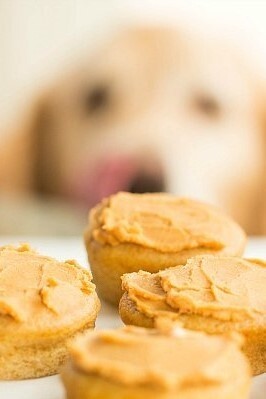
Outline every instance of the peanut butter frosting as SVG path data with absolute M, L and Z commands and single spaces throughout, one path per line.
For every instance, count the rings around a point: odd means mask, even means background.
M 106 199 L 92 210 L 90 214 L 90 230 L 91 238 L 99 243 L 113 246 L 123 243 L 131 243 L 154 249 L 158 251 L 171 253 L 200 248 L 230 254 L 241 253 L 245 244 L 245 234 L 238 225 L 218 209 L 194 200 L 176 197 L 168 194 L 134 194 L 121 192 Z
M 185 265 L 171 268 L 152 274 L 145 272 L 126 274 L 122 277 L 123 287 L 140 312 L 150 317 L 154 317 L 166 313 L 173 317 L 179 314 L 193 314 L 210 317 L 219 320 L 240 322 L 249 319 L 266 318 L 266 263 L 258 260 L 249 260 L 233 257 L 204 255 L 190 258 Z
M 59 262 L 49 257 L 39 255 L 27 245 L 22 245 L 17 248 L 10 246 L 0 247 L 0 334 L 3 338 L 9 331 L 27 331 L 36 332 L 46 330 L 48 335 L 50 330 L 66 328 L 87 318 L 89 314 L 99 311 L 99 302 L 95 292 L 95 286 L 91 281 L 92 277 L 89 271 L 83 269 L 73 260 Z
M 118 330 L 110 330 L 87 333 L 74 341 L 69 349 L 74 367 L 88 374 L 99 375 L 114 382 L 130 386 L 139 385 L 151 385 L 167 390 L 175 390 L 180 392 L 189 385 L 197 386 L 220 385 L 232 379 L 232 370 L 237 366 L 239 361 L 243 362 L 243 357 L 238 348 L 239 342 L 223 336 L 211 336 L 198 332 L 190 332 L 173 324 L 171 329 L 164 326 L 160 329 L 147 329 L 135 327 L 125 327 Z

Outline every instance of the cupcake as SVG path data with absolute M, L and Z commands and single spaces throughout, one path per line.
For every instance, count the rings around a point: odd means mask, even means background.
M 209 336 L 204 333 L 188 331 L 176 326 L 171 327 L 160 327 L 156 329 L 148 329 L 129 326 L 118 330 L 90 332 L 72 342 L 70 349 L 71 362 L 63 371 L 62 376 L 66 389 L 68 399 L 144 399 L 214 399 L 248 399 L 250 383 L 250 369 L 247 360 L 239 348 L 239 342 L 225 336 Z
M 194 200 L 181 198 L 166 194 L 134 194 L 122 192 L 108 198 L 91 210 L 89 217 L 89 224 L 85 233 L 85 241 L 91 268 L 98 292 L 105 300 L 117 305 L 122 294 L 121 287 L 121 276 L 125 273 L 137 271 L 141 269 L 153 273 L 168 267 L 186 263 L 187 259 L 193 256 L 207 253 L 216 255 L 220 254 L 236 256 L 242 254 L 245 246 L 246 238 L 242 229 L 232 220 L 218 209 Z
M 83 269 L 74 261 L 59 262 L 52 258 L 40 255 L 32 250 L 26 244 L 17 248 L 10 246 L 0 248 L 0 379 L 7 380 L 33 378 L 56 374 L 66 360 L 68 355 L 66 344 L 67 340 L 79 333 L 93 328 L 100 305 L 95 289 L 95 285 L 91 283 L 91 275 L 88 271 Z
M 192 330 L 200 330 L 210 334 L 221 334 L 229 331 L 241 333 L 245 338 L 243 349 L 250 361 L 254 375 L 266 372 L 266 263 L 258 260 L 249 260 L 233 257 L 204 255 L 192 258 L 187 261 L 186 265 L 174 267 L 154 274 L 141 271 L 137 273 L 123 275 L 123 288 L 125 292 L 120 303 L 120 314 L 124 323 L 148 327 L 153 327 L 157 317 L 164 316 L 172 320 L 178 321 L 186 328 Z

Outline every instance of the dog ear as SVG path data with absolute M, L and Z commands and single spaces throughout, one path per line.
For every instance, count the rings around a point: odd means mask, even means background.
M 27 108 L 22 117 L 19 117 L 13 126 L 1 134 L 2 138 L 2 144 L 0 150 L 0 192 L 5 193 L 17 194 L 35 192 L 41 191 L 42 184 L 41 161 L 42 147 L 45 133 L 49 128 L 50 120 L 46 97 L 43 96 L 37 100 L 33 101 L 31 106 Z
M 257 116 L 258 124 L 260 135 L 260 143 L 262 151 L 262 156 L 261 167 L 258 181 L 259 181 L 257 193 L 257 200 L 255 206 L 250 213 L 250 219 L 253 220 L 253 229 L 248 233 L 255 235 L 266 235 L 266 82 L 262 80 L 258 89 L 259 96 L 259 100 L 257 104 Z
M 259 212 L 261 209 L 260 215 L 261 213 L 260 222 L 260 229 L 259 234 L 264 235 L 266 235 L 266 83 L 265 86 L 265 94 L 263 106 L 263 110 L 262 121 L 263 131 L 262 146 L 264 155 L 263 160 L 263 168 L 262 175 L 261 192 L 260 207 Z

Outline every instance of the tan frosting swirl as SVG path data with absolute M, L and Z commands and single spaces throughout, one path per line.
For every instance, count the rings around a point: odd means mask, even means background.
M 166 302 L 173 308 L 182 311 L 200 314 L 213 317 L 224 320 L 242 320 L 248 317 L 256 317 L 257 314 L 266 314 L 266 264 L 259 264 L 238 258 L 231 258 L 207 256 L 203 256 L 189 259 L 185 266 L 171 270 L 167 270 L 160 272 L 161 284 L 166 294 Z
M 13 322 L 16 322 L 16 328 L 23 328 L 31 330 L 35 330 L 54 327 L 61 327 L 65 325 L 71 324 L 88 313 L 95 304 L 99 307 L 98 302 L 91 298 L 95 295 L 95 286 L 91 282 L 92 277 L 90 273 L 79 266 L 75 261 L 71 260 L 64 262 L 59 262 L 54 259 L 40 255 L 35 252 L 27 245 L 23 245 L 17 248 L 10 246 L 0 248 L 0 334 L 7 332 L 9 327 L 14 329 Z
M 165 325 L 161 330 L 140 328 L 131 326 L 116 330 L 108 330 L 88 333 L 74 341 L 70 348 L 71 355 L 74 366 L 86 373 L 100 375 L 110 380 L 126 385 L 146 384 L 156 386 L 165 389 L 173 389 L 179 392 L 189 384 L 197 386 L 212 384 L 218 385 L 230 380 L 232 369 L 240 358 L 243 361 L 238 349 L 238 343 L 227 337 L 215 336 L 209 336 L 203 333 L 187 331 L 179 327 L 172 327 L 172 329 L 165 329 Z
M 149 273 L 142 272 L 123 275 L 123 287 L 136 305 L 139 311 L 151 317 L 168 312 L 181 314 L 185 313 L 211 317 L 216 319 L 228 321 L 241 321 L 247 318 L 255 318 L 266 315 L 266 263 L 256 260 L 247 260 L 240 258 L 205 255 L 192 258 L 187 261 L 186 265 L 170 268 L 153 275 Z
M 110 197 L 94 208 L 90 214 L 90 222 L 91 238 L 100 243 L 116 246 L 120 243 L 131 243 L 155 249 L 162 252 L 177 252 L 191 249 L 202 248 L 225 252 L 230 251 L 240 253 L 243 249 L 245 242 L 245 234 L 238 225 L 216 208 L 190 199 L 180 198 L 167 194 L 131 194 L 122 192 Z

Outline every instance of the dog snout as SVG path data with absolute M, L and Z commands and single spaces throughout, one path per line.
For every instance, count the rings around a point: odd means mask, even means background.
M 150 155 L 145 157 L 141 156 L 116 154 L 97 158 L 94 162 L 80 168 L 73 176 L 68 187 L 68 191 L 69 195 L 72 199 L 82 203 L 89 208 L 100 202 L 103 198 L 121 191 L 127 191 L 135 193 L 156 192 L 160 192 L 165 191 L 165 176 L 160 162 Z
M 164 192 L 166 188 L 165 185 L 165 180 L 163 177 L 162 173 L 158 174 L 148 174 L 145 172 L 139 171 L 137 175 L 133 177 L 132 181 L 130 182 L 128 187 L 128 191 L 133 193 L 160 192 Z

